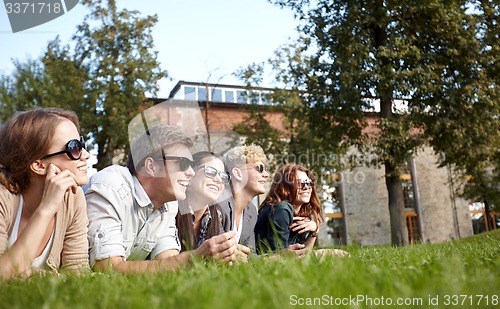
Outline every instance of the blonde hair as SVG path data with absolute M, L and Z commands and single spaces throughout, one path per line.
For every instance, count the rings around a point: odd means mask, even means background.
M 229 150 L 223 155 L 222 159 L 227 169 L 227 170 L 231 170 L 233 167 L 243 165 L 249 163 L 262 162 L 266 162 L 267 159 L 262 147 L 254 144 L 239 146 L 233 148 Z

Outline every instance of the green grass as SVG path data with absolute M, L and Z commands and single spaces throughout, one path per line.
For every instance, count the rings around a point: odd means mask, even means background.
M 464 239 L 441 244 L 421 244 L 400 248 L 387 246 L 347 247 L 342 248 L 352 253 L 350 258 L 330 257 L 317 258 L 312 255 L 300 260 L 289 258 L 273 261 L 258 259 L 248 263 L 230 266 L 213 263 L 198 263 L 189 269 L 155 275 L 128 276 L 115 273 L 96 273 L 82 277 L 66 276 L 40 276 L 29 279 L 0 282 L 0 308 L 201 308 L 272 308 L 297 307 L 300 303 L 322 305 L 333 307 L 370 308 L 381 308 L 391 300 L 394 306 L 398 298 L 415 303 L 406 308 L 500 308 L 500 230 Z M 334 301 L 344 302 L 347 306 L 337 306 Z M 436 307 L 429 301 L 438 302 Z

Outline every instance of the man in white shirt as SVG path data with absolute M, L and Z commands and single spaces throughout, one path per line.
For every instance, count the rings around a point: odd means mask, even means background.
M 180 245 L 175 224 L 175 218 L 178 209 L 176 201 L 186 199 L 185 191 L 193 174 L 192 156 L 188 148 L 192 146 L 191 140 L 177 128 L 165 125 L 157 125 L 147 130 L 132 143 L 126 167 L 114 165 L 104 169 L 92 177 L 85 191 L 89 221 L 88 240 L 91 267 L 95 270 L 103 270 L 109 268 L 126 273 L 137 272 L 155 272 L 173 269 L 189 263 L 193 256 L 208 257 L 229 262 L 236 259 L 237 244 L 232 231 L 216 236 L 205 242 L 196 250 L 180 253 Z

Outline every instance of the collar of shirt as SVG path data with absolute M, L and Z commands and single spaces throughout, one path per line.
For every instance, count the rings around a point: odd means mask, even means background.
M 212 218 L 211 215 L 209 208 L 207 208 L 202 216 L 201 220 L 202 226 L 206 229 Z M 214 207 L 216 206 L 212 206 L 210 207 Z
M 204 229 L 206 229 L 211 220 L 211 214 L 209 210 L 209 208 L 207 208 L 203 214 L 200 223 L 201 221 L 201 227 Z M 195 214 L 191 206 L 189 206 L 189 211 L 192 217 L 192 221 L 193 225 L 194 225 L 196 218 Z M 212 207 L 216 207 L 214 206 L 209 206 Z
M 209 208 L 207 208 L 203 214 L 200 223 L 200 230 L 196 238 L 197 238 L 197 243 L 199 247 L 203 242 L 207 240 L 208 226 L 210 223 L 212 218 L 211 215 Z
M 137 178 L 137 177 L 133 176 L 133 183 L 134 187 L 133 192 L 134 198 L 139 206 L 142 207 L 153 207 L 153 205 L 149 197 L 140 183 Z
M 190 215 L 191 213 L 192 221 L 193 225 L 194 225 L 195 219 L 195 214 L 191 206 L 189 205 L 188 206 Z

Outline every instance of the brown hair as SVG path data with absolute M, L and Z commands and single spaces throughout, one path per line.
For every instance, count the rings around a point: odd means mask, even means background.
M 195 232 L 193 226 L 193 219 L 191 213 L 181 214 L 180 209 L 187 209 L 187 199 L 179 201 L 179 211 L 176 217 L 176 223 L 181 243 L 181 251 L 196 249 L 197 245 Z M 221 223 L 219 219 L 218 204 L 208 206 L 211 218 L 211 220 L 207 228 L 207 240 L 214 236 L 219 235 L 221 230 Z M 193 154 L 194 167 L 200 165 L 205 158 L 214 158 L 221 159 L 214 152 L 203 151 Z
M 191 139 L 179 129 L 173 126 L 160 124 L 150 128 L 140 135 L 131 145 L 127 160 L 127 165 L 132 175 L 136 176 L 144 164 L 146 158 L 150 157 L 161 158 L 164 149 L 169 146 L 176 144 L 185 144 L 188 148 L 193 145 Z
M 15 194 L 19 193 L 29 187 L 30 183 L 30 172 L 29 165 L 44 156 L 50 147 L 57 126 L 62 119 L 67 119 L 74 123 L 79 132 L 80 129 L 77 115 L 71 111 L 59 108 L 38 108 L 33 110 L 18 112 L 5 122 L 0 129 L 0 183 L 6 187 L 9 191 Z
M 273 207 L 281 201 L 286 201 L 292 204 L 296 199 L 298 191 L 298 185 L 299 181 L 296 173 L 299 171 L 305 172 L 310 179 L 316 184 L 316 179 L 314 175 L 310 170 L 303 166 L 294 164 L 288 164 L 279 168 L 274 175 L 270 190 L 267 196 L 259 207 L 259 213 L 268 203 Z M 303 217 L 314 218 L 318 227 L 324 221 L 322 215 L 322 207 L 316 189 L 315 184 L 312 189 L 310 201 L 302 205 L 300 211 L 297 215 Z

